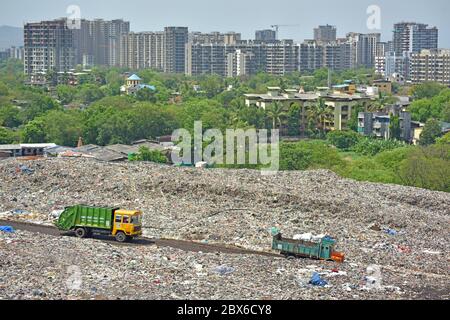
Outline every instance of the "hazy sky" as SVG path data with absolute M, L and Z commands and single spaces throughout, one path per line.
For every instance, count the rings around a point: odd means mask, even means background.
M 106 19 L 121 18 L 129 20 L 133 31 L 153 31 L 162 30 L 165 25 L 188 26 L 191 31 L 240 31 L 245 39 L 254 37 L 254 30 L 268 28 L 274 24 L 300 24 L 296 27 L 287 27 L 280 29 L 280 38 L 291 38 L 298 41 L 312 37 L 312 30 L 316 25 L 329 23 L 338 27 L 338 36 L 344 36 L 346 32 L 371 32 L 375 30 L 368 30 L 366 22 L 368 17 L 366 11 L 369 5 L 378 5 L 381 9 L 381 31 L 383 40 L 389 40 L 392 36 L 392 27 L 395 22 L 406 21 L 417 21 L 439 27 L 440 46 L 450 48 L 450 0 L 444 0 L 288 0 L 127 0 L 15 0 L 1 2 L 0 25 L 22 26 L 25 21 L 36 21 L 67 16 L 66 10 L 69 5 L 79 5 L 83 18 L 102 18 Z

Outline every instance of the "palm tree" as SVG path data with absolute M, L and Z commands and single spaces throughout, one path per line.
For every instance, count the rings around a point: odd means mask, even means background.
M 284 106 L 281 102 L 275 101 L 267 110 L 267 115 L 271 120 L 272 118 L 273 125 L 272 129 L 276 129 L 277 125 L 278 122 L 280 127 L 281 127 L 282 123 L 282 119 L 287 115 L 285 111 L 284 110 Z
M 308 112 L 308 115 L 309 121 L 315 123 L 318 128 L 321 128 L 323 133 L 325 133 L 326 127 L 326 122 L 330 119 L 333 114 L 333 109 L 324 102 L 326 101 L 322 98 L 320 98 L 317 104 L 312 107 Z
M 382 110 L 388 105 L 397 102 L 397 98 L 384 94 L 380 92 L 377 99 L 376 100 L 369 108 L 369 111 L 372 112 L 376 112 Z

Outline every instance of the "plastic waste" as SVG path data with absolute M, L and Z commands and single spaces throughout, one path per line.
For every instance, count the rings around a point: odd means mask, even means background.
M 328 284 L 327 281 L 323 280 L 317 272 L 313 273 L 312 277 L 309 283 L 315 286 L 319 286 L 323 287 L 327 285 Z
M 12 214 L 17 215 L 26 215 L 30 214 L 30 212 L 26 210 L 18 209 L 11 211 Z
M 15 232 L 13 228 L 10 226 L 0 226 L 0 231 L 7 233 L 13 233 Z
M 398 234 L 398 230 L 397 232 L 396 230 L 387 228 L 387 229 L 384 230 L 386 233 L 392 236 L 394 236 Z
M 20 165 L 19 168 L 22 173 L 26 173 L 26 174 L 30 175 L 35 172 L 34 171 L 34 170 L 24 165 Z
M 294 236 L 293 238 L 294 240 L 311 241 L 312 237 L 313 237 L 312 233 L 305 233 L 303 234 L 299 234 Z
M 232 273 L 235 272 L 235 269 L 231 267 L 225 266 L 217 266 L 214 271 L 219 274 L 223 276 L 223 275 L 227 275 Z

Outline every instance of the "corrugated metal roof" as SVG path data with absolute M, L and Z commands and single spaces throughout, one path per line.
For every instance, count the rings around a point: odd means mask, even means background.
M 8 145 L 0 145 L 0 150 L 20 150 L 21 148 L 22 147 L 18 144 L 10 144 Z

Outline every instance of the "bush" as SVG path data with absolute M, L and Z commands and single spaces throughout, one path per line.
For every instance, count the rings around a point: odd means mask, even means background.
M 393 150 L 397 148 L 404 147 L 405 143 L 399 141 L 393 140 L 386 140 L 371 138 L 361 138 L 358 143 L 351 148 L 351 150 L 359 154 L 366 156 L 374 156 L 384 151 Z
M 381 183 L 397 183 L 398 180 L 394 171 L 389 168 L 386 168 L 383 164 L 378 162 L 374 158 L 364 157 L 346 164 L 345 166 L 340 166 L 335 168 L 335 172 L 340 175 L 346 178 L 353 179 L 359 181 L 367 181 Z
M 357 133 L 353 131 L 333 131 L 329 133 L 328 132 L 327 138 L 328 142 L 338 148 L 346 151 L 353 147 L 354 146 L 360 141 L 362 137 Z
M 420 139 L 420 144 L 425 146 L 430 145 L 435 143 L 437 138 L 441 136 L 442 134 L 441 126 L 439 121 L 434 119 L 429 119 L 426 123 L 422 133 L 421 132 Z
M 450 145 L 446 144 L 440 144 L 427 147 L 416 148 L 401 164 L 399 170 L 399 174 L 403 184 L 433 190 L 450 192 Z
M 139 149 L 139 153 L 137 155 L 135 159 L 138 161 L 146 161 L 165 164 L 168 162 L 166 156 L 161 152 L 157 150 L 151 150 L 147 147 L 144 146 Z
M 341 158 L 338 151 L 330 147 L 323 141 L 304 141 L 296 143 L 281 143 L 280 148 L 280 170 L 296 170 L 319 169 L 331 169 L 336 166 L 343 165 L 344 162 Z
M 7 128 L 1 127 L 0 128 L 0 144 L 10 144 L 15 142 L 18 138 L 16 134 L 11 130 Z

